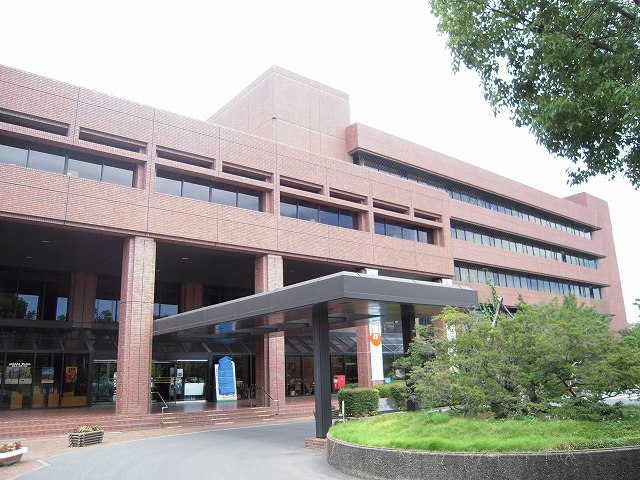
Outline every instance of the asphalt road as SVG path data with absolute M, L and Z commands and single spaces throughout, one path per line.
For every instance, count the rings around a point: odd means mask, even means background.
M 17 477 L 21 480 L 53 479 L 76 480 L 108 480 L 225 479 L 257 478 L 261 480 L 299 478 L 306 479 L 350 479 L 355 478 L 336 471 L 327 464 L 325 451 L 304 448 L 304 438 L 314 437 L 315 427 L 313 422 L 298 422 L 298 423 L 229 429 L 160 437 L 102 446 L 101 448 L 79 449 L 73 452 L 48 458 L 46 467 Z

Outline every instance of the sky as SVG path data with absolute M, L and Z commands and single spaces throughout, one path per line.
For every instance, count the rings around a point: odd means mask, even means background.
M 436 33 L 436 23 L 427 1 L 329 0 L 310 2 L 288 0 L 219 2 L 194 0 L 185 2 L 114 0 L 107 2 L 33 0 L 28 2 L 3 2 L 0 35 L 0 63 L 198 119 L 205 120 L 273 64 L 349 93 L 352 123 L 359 122 L 441 152 L 560 197 L 584 191 L 608 201 L 628 321 L 640 321 L 640 312 L 632 303 L 640 294 L 640 256 L 634 251 L 640 234 L 637 210 L 640 205 L 640 194 L 623 179 L 596 178 L 580 186 L 569 187 L 565 173 L 571 162 L 549 155 L 527 130 L 513 127 L 506 114 L 494 117 L 484 98 L 476 74 L 465 70 L 453 75 L 445 38 Z

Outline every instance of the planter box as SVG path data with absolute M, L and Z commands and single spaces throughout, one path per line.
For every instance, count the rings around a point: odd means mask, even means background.
M 10 465 L 17 462 L 21 460 L 22 455 L 28 451 L 28 447 L 22 447 L 22 448 L 8 452 L 0 453 L 0 467 Z
M 69 433 L 69 446 L 76 447 L 81 447 L 101 443 L 103 439 L 104 430 L 97 431 L 78 433 Z

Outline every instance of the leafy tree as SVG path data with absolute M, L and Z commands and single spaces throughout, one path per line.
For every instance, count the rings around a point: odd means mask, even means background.
M 599 173 L 613 178 L 618 174 L 625 176 L 637 190 L 640 185 L 640 0 L 430 0 L 432 12 L 438 19 L 438 31 L 448 36 L 448 46 L 452 53 L 454 72 L 463 64 L 479 74 L 486 98 L 496 112 L 508 110 L 516 126 L 528 126 L 540 144 L 554 154 L 565 157 L 577 166 L 568 172 L 572 184 L 578 184 Z
M 569 396 L 596 403 L 608 396 L 638 388 L 640 381 L 640 349 L 633 348 L 614 336 L 609 327 L 609 319 L 592 308 L 579 305 L 574 297 L 567 297 L 561 305 L 556 301 L 534 305 L 522 304 L 514 317 L 501 317 L 495 327 L 485 313 L 476 311 L 468 313 L 447 306 L 438 318 L 456 331 L 456 336 L 450 340 L 425 331 L 412 342 L 408 356 L 396 364 L 409 369 L 408 378 L 413 387 L 413 396 L 423 407 L 446 406 L 464 413 L 490 409 L 498 419 L 520 413 L 535 414 L 549 411 L 552 402 L 560 402 Z

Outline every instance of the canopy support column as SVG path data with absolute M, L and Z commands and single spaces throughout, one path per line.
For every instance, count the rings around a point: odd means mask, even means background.
M 332 422 L 331 409 L 331 374 L 329 340 L 328 309 L 327 303 L 313 304 L 312 319 L 313 323 L 314 375 L 316 438 L 326 438 L 327 434 Z

